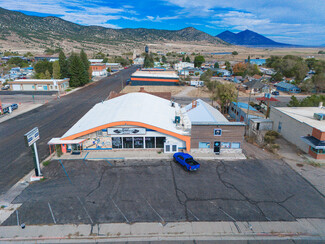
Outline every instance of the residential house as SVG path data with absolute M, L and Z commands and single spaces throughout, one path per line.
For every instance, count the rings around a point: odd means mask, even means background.
M 248 123 L 249 123 L 250 120 L 254 118 L 263 118 L 266 116 L 265 115 L 257 111 L 255 108 L 251 106 L 246 103 L 238 102 L 232 102 L 229 107 L 228 113 L 230 117 L 237 121 Z
M 274 85 L 278 91 L 281 91 L 291 93 L 300 93 L 301 91 L 302 90 L 298 87 L 292 84 L 290 84 L 285 82 L 281 82 L 279 83 L 278 83 Z
M 194 63 L 186 62 L 181 62 L 174 64 L 174 69 L 178 71 L 179 72 L 184 69 L 187 68 L 194 68 Z
M 266 84 L 259 80 L 254 79 L 242 84 L 246 87 L 246 91 L 250 92 L 248 93 L 257 94 L 263 92 L 267 92 L 269 91 L 269 87 Z

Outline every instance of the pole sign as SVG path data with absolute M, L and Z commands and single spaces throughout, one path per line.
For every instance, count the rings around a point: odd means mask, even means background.
M 36 127 L 24 135 L 26 146 L 28 147 L 30 146 L 38 140 L 40 139 L 39 135 L 39 131 L 37 127 Z

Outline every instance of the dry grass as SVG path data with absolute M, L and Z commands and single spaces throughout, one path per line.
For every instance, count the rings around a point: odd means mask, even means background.
M 188 97 L 203 98 L 208 98 L 212 95 L 211 94 L 206 87 L 199 87 L 201 88 L 196 88 L 188 93 L 187 95 Z
M 171 92 L 172 96 L 177 94 L 185 89 L 186 89 L 187 86 L 127 86 L 120 92 L 125 93 L 139 92 L 140 87 L 144 87 L 145 91 L 150 92 Z

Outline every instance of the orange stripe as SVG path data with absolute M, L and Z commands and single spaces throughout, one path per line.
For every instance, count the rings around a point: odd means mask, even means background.
M 148 81 L 155 81 L 170 82 L 179 82 L 179 80 L 177 79 L 161 79 L 145 78 L 132 78 L 131 76 L 131 81 L 133 80 Z
M 85 135 L 104 129 L 116 126 L 129 125 L 142 127 L 154 130 L 174 137 L 186 142 L 186 150 L 189 151 L 191 147 L 190 142 L 191 139 L 190 136 L 186 136 L 182 135 L 157 127 L 143 123 L 139 122 L 127 121 L 120 121 L 118 122 L 114 122 L 103 125 L 72 135 L 61 139 L 62 140 L 72 140 Z

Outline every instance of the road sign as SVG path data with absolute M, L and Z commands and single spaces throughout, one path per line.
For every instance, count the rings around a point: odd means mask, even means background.
M 25 140 L 26 144 L 26 146 L 30 146 L 38 140 L 40 139 L 39 135 L 39 131 L 37 127 L 36 127 L 24 135 Z

